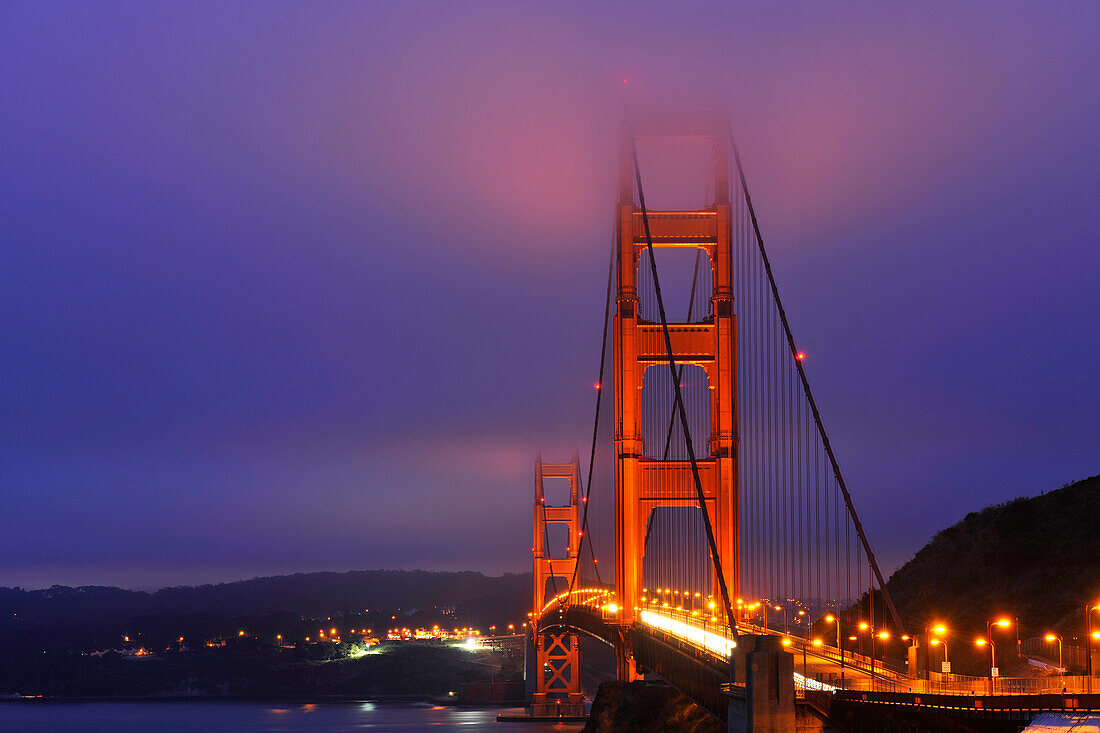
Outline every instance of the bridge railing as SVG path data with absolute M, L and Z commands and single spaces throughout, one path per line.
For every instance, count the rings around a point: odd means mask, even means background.
M 874 658 L 874 676 L 849 676 L 842 680 L 835 675 L 819 680 L 805 680 L 804 684 L 820 682 L 839 689 L 854 691 L 968 695 L 1086 694 L 1100 691 L 1100 681 L 1077 675 L 1057 675 L 1033 678 L 991 678 L 953 674 L 932 673 L 928 680 L 909 677 L 897 668 L 897 664 L 884 665 L 883 659 Z M 675 634 L 682 642 L 719 657 L 726 656 L 734 635 L 721 618 L 696 610 L 652 606 L 644 609 L 693 627 L 704 633 Z M 611 601 L 611 594 L 605 589 L 579 589 L 570 594 L 563 594 L 547 605 L 547 610 L 554 606 L 570 605 L 587 607 L 596 610 L 608 621 L 620 612 Z M 841 662 L 841 652 L 837 648 L 824 645 L 817 646 L 800 637 L 750 624 L 738 624 L 739 633 L 778 635 L 787 638 L 792 652 L 834 662 Z M 843 654 L 843 665 L 865 674 L 870 674 L 872 659 L 868 656 L 845 650 Z
M 843 680 L 828 680 L 829 684 L 846 690 L 859 691 L 915 693 L 934 695 L 975 695 L 1087 694 L 1093 691 L 1100 691 L 1100 685 L 1094 683 L 1090 688 L 1089 678 L 1084 676 L 1058 676 L 1034 678 L 995 678 L 991 688 L 990 679 L 986 677 L 935 674 L 931 680 L 901 678 L 894 680 L 884 679 L 850 678 Z

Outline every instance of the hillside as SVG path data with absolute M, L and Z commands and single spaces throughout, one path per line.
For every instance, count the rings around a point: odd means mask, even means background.
M 18 691 L 28 694 L 69 695 L 227 694 L 279 696 L 316 693 L 440 694 L 465 681 L 493 677 L 487 666 L 443 645 L 420 651 L 399 645 L 389 652 L 368 654 L 353 633 L 349 641 L 317 643 L 319 626 L 352 629 L 424 628 L 520 624 L 525 617 L 532 582 L 530 575 L 485 576 L 478 572 L 372 571 L 308 573 L 202 586 L 168 588 L 150 593 L 113 588 L 56 586 L 39 591 L 0 587 L 0 695 Z M 154 652 L 153 656 L 129 656 L 136 647 Z M 497 663 L 497 679 L 506 671 Z
M 357 620 L 346 625 L 386 628 L 393 617 L 402 619 L 402 625 L 470 626 L 478 628 L 524 620 L 530 595 L 531 575 L 510 574 L 494 577 L 475 572 L 446 572 L 370 570 L 340 573 L 326 572 L 267 577 L 214 585 L 166 588 L 152 593 L 97 586 L 76 587 L 60 586 L 30 591 L 17 588 L 0 588 L 0 656 L 71 650 L 84 651 L 112 646 L 124 636 L 133 635 L 143 643 L 158 647 L 179 636 L 202 638 L 232 634 L 242 626 L 260 632 L 309 634 L 317 627 L 311 619 L 344 618 Z
M 1065 635 L 1067 644 L 1083 633 L 1085 602 L 1100 600 L 1100 474 L 1034 497 L 1020 498 L 968 514 L 963 520 L 937 533 L 914 557 L 891 576 L 887 585 L 911 632 L 919 633 L 928 622 L 944 621 L 953 631 L 962 653 L 977 635 L 984 635 L 986 623 L 992 616 L 1003 615 L 1019 619 L 1021 638 L 1036 636 L 1053 629 Z
M 339 573 L 321 572 L 265 577 L 213 585 L 170 587 L 152 593 L 97 586 L 70 587 L 61 585 L 35 591 L 0 587 L 0 630 L 31 626 L 55 620 L 78 619 L 85 620 L 170 613 L 174 614 L 255 615 L 280 612 L 306 616 L 326 616 L 346 611 L 362 612 L 366 608 L 407 609 L 442 607 L 484 606 L 486 597 L 501 602 L 499 612 L 523 615 L 530 590 L 530 574 L 508 574 L 494 577 L 471 571 L 453 572 L 368 570 Z

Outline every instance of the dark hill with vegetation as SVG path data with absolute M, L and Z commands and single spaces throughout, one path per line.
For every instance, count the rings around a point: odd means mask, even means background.
M 911 633 L 920 633 L 927 624 L 940 620 L 951 628 L 957 645 L 951 647 L 952 657 L 972 647 L 974 638 L 985 634 L 986 622 L 995 615 L 1019 619 L 1021 638 L 1040 636 L 1051 629 L 1065 635 L 1067 645 L 1083 635 L 1085 603 L 1100 600 L 1100 474 L 1033 497 L 1019 498 L 968 514 L 962 521 L 937 533 L 914 557 L 891 576 L 887 585 Z M 1005 641 L 1015 645 L 1015 630 L 999 631 Z
M 37 591 L 0 587 L 0 696 L 16 692 L 51 696 L 216 695 L 288 696 L 326 694 L 441 694 L 471 680 L 507 679 L 523 667 L 474 659 L 469 651 L 438 642 L 393 643 L 367 653 L 362 628 L 384 638 L 389 628 L 479 628 L 486 631 L 525 621 L 532 580 L 530 575 L 486 576 L 480 573 L 370 570 L 341 573 L 324 572 L 261 578 L 215 585 L 167 588 L 151 593 L 114 588 L 57 586 Z M 332 629 L 327 640 L 320 639 L 320 629 Z
M 475 572 L 440 572 L 381 570 L 343 572 L 321 572 L 265 577 L 213 585 L 170 587 L 152 593 L 97 586 L 58 586 L 34 591 L 0 587 L 0 631 L 33 627 L 52 622 L 86 623 L 103 620 L 165 614 L 194 614 L 251 616 L 283 612 L 296 615 L 325 617 L 341 613 L 360 613 L 369 608 L 420 610 L 447 607 L 480 615 L 488 612 L 513 617 L 524 617 L 532 580 L 530 574 L 508 574 L 494 577 Z
M 17 588 L 0 588 L 0 658 L 16 658 L 48 652 L 78 653 L 119 647 L 128 635 L 131 645 L 159 649 L 183 636 L 190 641 L 236 635 L 240 629 L 268 638 L 281 633 L 289 640 L 316 634 L 320 624 L 342 620 L 337 626 L 385 630 L 394 626 L 431 628 L 435 623 L 444 628 L 468 627 L 483 628 L 525 620 L 532 576 L 513 573 L 495 577 L 475 572 L 447 572 L 368 570 L 342 573 L 324 572 L 260 578 L 216 585 L 166 588 L 152 593 L 97 586 L 76 587 L 58 586 L 32 592 Z

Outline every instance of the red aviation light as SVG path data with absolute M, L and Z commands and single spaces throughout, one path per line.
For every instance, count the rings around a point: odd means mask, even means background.
M 795 359 L 800 362 L 804 360 L 806 356 L 805 352 L 800 351 L 795 354 Z

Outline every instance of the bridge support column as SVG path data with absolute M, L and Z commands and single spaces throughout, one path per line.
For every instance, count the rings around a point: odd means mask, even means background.
M 747 644 L 755 640 L 755 650 L 745 655 L 745 697 L 732 697 L 729 704 L 728 729 L 732 733 L 782 733 L 796 730 L 795 696 L 794 689 L 794 656 L 783 647 L 779 638 L 774 636 L 762 636 L 750 637 L 743 635 L 739 638 Z
M 740 593 L 739 496 L 738 489 L 737 320 L 734 312 L 732 206 L 729 196 L 729 127 L 723 116 L 713 111 L 685 115 L 651 110 L 637 117 L 624 137 L 620 167 L 620 191 L 617 215 L 617 282 L 614 327 L 615 410 L 614 431 L 615 477 L 616 595 L 620 621 L 631 624 L 646 602 L 644 588 L 656 582 L 693 596 L 718 594 L 718 566 L 725 586 L 734 597 Z M 650 139 L 697 139 L 712 147 L 715 200 L 712 206 L 689 212 L 643 210 L 635 202 L 634 141 Z M 710 273 L 710 311 L 691 314 L 690 322 L 669 322 L 668 340 L 652 309 L 656 294 L 648 269 L 650 249 L 686 247 L 693 249 Z M 710 547 L 704 550 L 713 573 L 710 583 L 696 574 L 699 548 L 692 547 L 679 569 L 670 566 L 663 577 L 644 578 L 646 552 L 657 559 L 674 548 L 646 547 L 651 515 L 657 510 L 705 509 L 719 562 L 712 562 Z M 670 355 L 679 375 L 697 373 L 707 389 L 688 417 L 695 462 L 694 468 L 684 449 L 670 453 L 672 435 L 685 439 L 681 422 L 663 417 L 654 425 L 655 415 L 644 412 L 642 395 L 649 369 L 651 388 L 670 391 L 656 396 L 673 406 L 673 383 L 668 380 Z M 619 680 L 629 681 L 628 664 L 619 664 Z M 728 624 L 720 603 L 712 614 Z M 639 281 L 639 267 L 647 267 Z
M 538 633 L 535 638 L 537 666 L 536 670 L 536 690 L 532 697 L 531 712 L 532 717 L 576 717 L 584 715 L 584 699 L 580 686 L 579 637 L 570 633 Z
M 544 464 L 540 456 L 536 462 L 536 472 L 533 532 L 534 587 L 532 621 L 533 626 L 547 607 L 547 584 L 552 583 L 551 593 L 557 593 L 568 586 L 575 571 L 580 546 L 581 514 L 579 461 L 576 457 L 568 464 Z M 533 640 L 533 678 L 528 686 L 532 689 L 531 716 L 537 718 L 575 718 L 584 716 L 584 699 L 580 685 L 579 636 L 564 630 L 559 631 L 535 632 Z M 548 478 L 567 479 L 569 484 L 569 503 L 565 505 L 547 505 L 544 482 Z M 553 524 L 564 525 L 569 533 L 564 557 L 553 557 L 547 544 L 548 536 L 546 527 Z
M 630 682 L 640 679 L 634 657 L 634 652 L 629 627 L 619 626 L 617 639 L 614 646 L 616 662 L 616 677 L 619 681 Z

